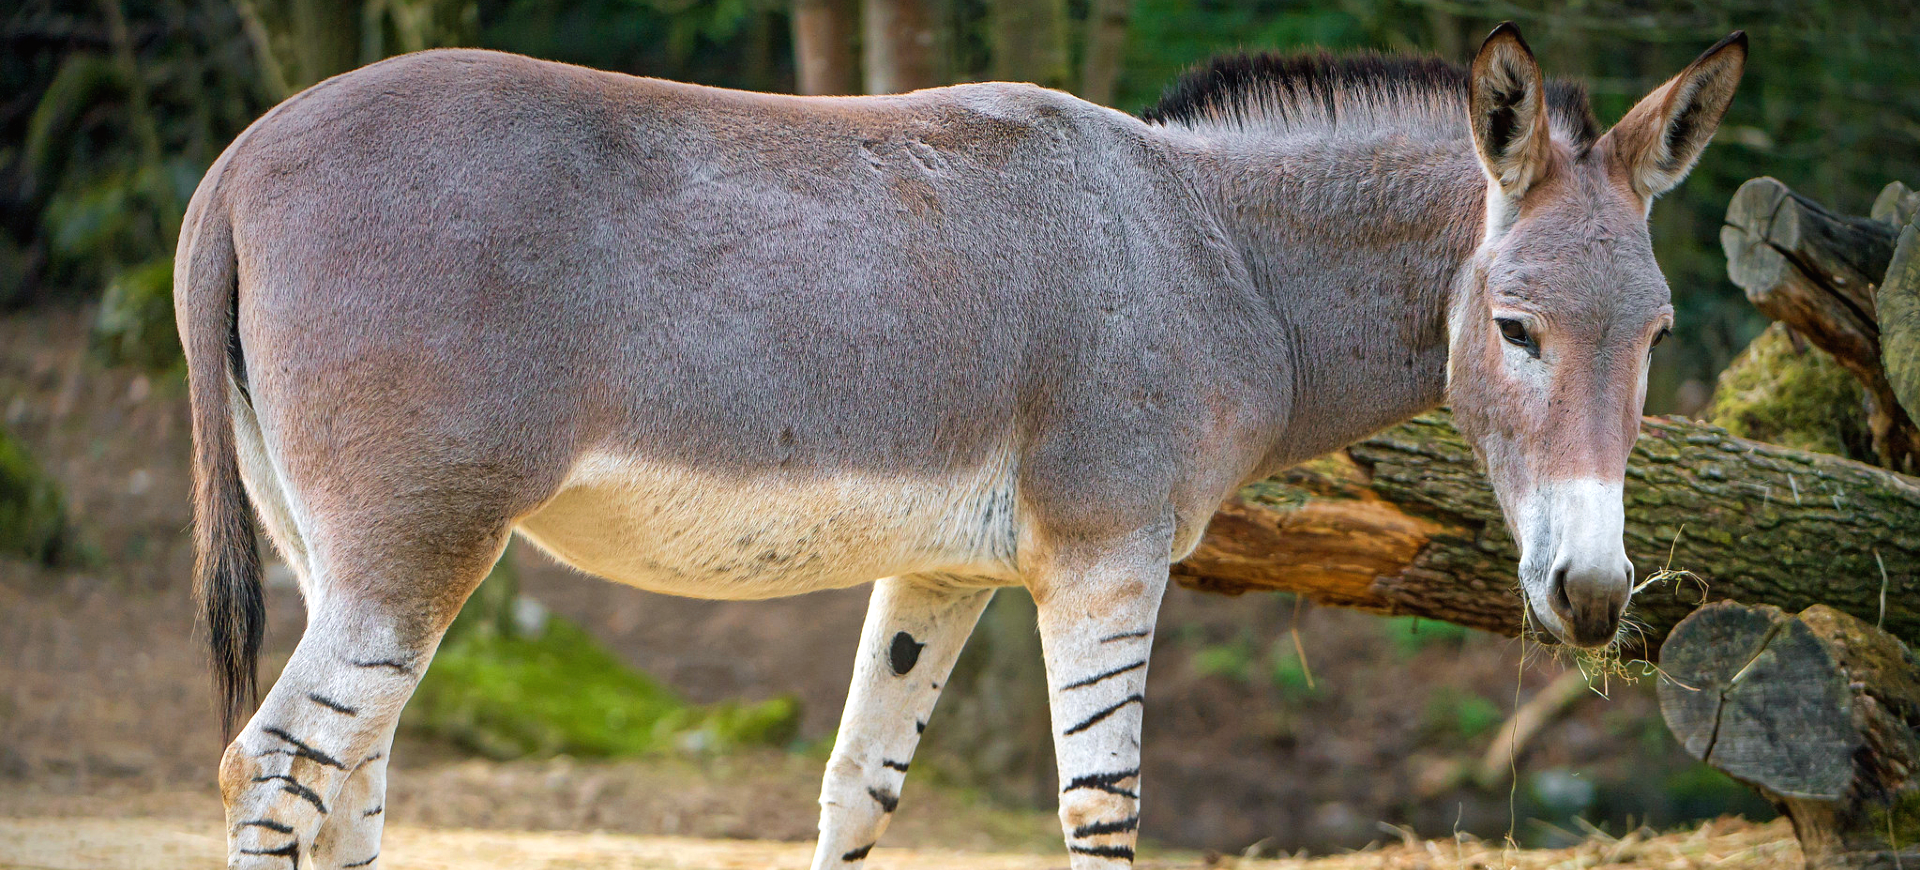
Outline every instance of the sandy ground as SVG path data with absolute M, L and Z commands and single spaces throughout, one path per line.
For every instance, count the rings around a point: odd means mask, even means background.
M 1478 841 L 1403 841 L 1387 847 L 1313 859 L 1243 860 L 1209 854 L 1143 854 L 1141 868 L 1243 868 L 1247 870 L 1436 870 L 1443 868 L 1551 870 L 1605 866 L 1622 870 L 1663 870 L 1783 868 L 1800 866 L 1801 854 L 1783 820 L 1759 826 L 1725 819 L 1689 831 L 1658 836 L 1631 834 L 1617 839 L 1596 834 L 1577 846 L 1554 850 L 1511 850 Z M 396 827 L 388 829 L 381 865 L 392 870 L 440 870 L 444 868 L 552 870 L 593 867 L 608 870 L 734 870 L 806 867 L 810 844 L 589 833 L 537 833 Z M 216 832 L 171 821 L 88 818 L 0 819 L 0 867 L 24 870 L 176 870 L 220 866 L 224 847 Z M 1064 866 L 1064 856 L 881 848 L 867 862 L 872 870 L 1039 870 Z

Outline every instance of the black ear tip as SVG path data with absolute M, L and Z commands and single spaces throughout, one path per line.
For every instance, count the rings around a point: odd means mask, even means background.
M 1748 45 L 1748 36 L 1744 30 L 1736 30 L 1708 49 L 1704 54 L 1709 55 L 1730 47 L 1737 47 L 1743 55 L 1747 53 Z
M 1504 39 L 1510 39 L 1515 42 L 1528 54 L 1532 54 L 1518 27 L 1512 20 L 1504 21 L 1491 31 L 1483 42 L 1482 50 Z

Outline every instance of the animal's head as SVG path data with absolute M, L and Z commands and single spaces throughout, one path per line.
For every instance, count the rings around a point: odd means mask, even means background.
M 1521 554 L 1520 582 L 1536 627 L 1583 648 L 1606 644 L 1616 634 L 1634 582 L 1634 569 L 1624 551 L 1622 490 L 1628 456 L 1639 430 L 1651 350 L 1669 331 L 1673 317 L 1668 288 L 1653 256 L 1646 217 L 1653 199 L 1678 184 L 1696 162 L 1731 101 L 1745 64 L 1746 39 L 1735 32 L 1637 104 L 1612 130 L 1594 140 L 1567 129 L 1580 120 L 1554 116 L 1547 82 L 1516 28 L 1506 23 L 1489 36 L 1470 68 L 1471 135 L 1488 183 L 1486 234 L 1455 295 L 1450 315 L 1449 395 L 1459 426 L 1479 450 Z

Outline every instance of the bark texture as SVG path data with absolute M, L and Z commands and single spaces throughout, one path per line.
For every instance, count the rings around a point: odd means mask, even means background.
M 1897 226 L 1870 218 L 1837 214 L 1795 193 L 1773 178 L 1752 178 L 1738 190 L 1729 205 L 1721 237 L 1731 279 L 1765 315 L 1787 324 L 1831 355 L 1859 379 L 1869 394 L 1868 425 L 1883 466 L 1911 472 L 1920 466 L 1920 430 L 1898 402 L 1883 367 L 1875 291 L 1894 253 Z
M 1909 417 L 1920 415 L 1920 222 L 1909 222 L 1899 235 L 1894 255 L 1876 295 L 1881 336 L 1883 368 L 1895 397 Z M 1912 194 L 1915 200 L 1920 202 L 1920 194 Z
M 859 88 L 854 36 L 858 10 L 856 0 L 794 0 L 792 12 L 792 29 L 796 66 L 796 90 L 803 95 L 845 95 L 857 93 Z
M 1892 868 L 1920 863 L 1920 701 L 1920 664 L 1906 646 L 1867 622 L 1820 605 L 1791 617 L 1777 608 L 1727 602 L 1702 608 L 1677 626 L 1662 653 L 1664 675 L 1657 688 L 1664 719 L 1689 753 L 1757 789 L 1792 819 L 1809 868 Z
M 1694 574 L 1652 582 L 1636 595 L 1629 615 L 1644 626 L 1644 637 L 1630 637 L 1626 652 L 1652 655 L 1673 626 L 1706 600 L 1730 598 L 1800 610 L 1821 602 L 1875 623 L 1908 642 L 1920 640 L 1920 481 L 1845 459 L 1743 440 L 1715 427 L 1681 420 L 1648 418 L 1629 464 L 1626 492 L 1626 547 L 1643 581 L 1665 566 Z M 1194 589 L 1234 594 L 1252 590 L 1291 591 L 1319 603 L 1436 619 L 1512 635 L 1520 632 L 1522 605 L 1514 586 L 1518 552 L 1470 447 L 1442 413 L 1431 413 L 1379 433 L 1342 451 L 1245 488 L 1222 508 L 1196 552 L 1174 568 L 1175 580 Z

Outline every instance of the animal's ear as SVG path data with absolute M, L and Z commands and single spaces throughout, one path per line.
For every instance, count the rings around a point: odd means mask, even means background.
M 1747 55 L 1747 37 L 1738 30 L 1710 48 L 1684 70 L 1643 99 L 1595 146 L 1604 148 L 1612 170 L 1628 179 L 1636 192 L 1648 201 L 1678 185 L 1697 161 L 1728 108 L 1742 76 Z
M 1516 26 L 1506 21 L 1489 34 L 1471 65 L 1469 81 L 1470 126 L 1479 158 L 1492 182 L 1508 200 L 1516 200 L 1546 172 L 1550 157 L 1549 131 L 1545 105 L 1545 82 L 1538 65 Z

